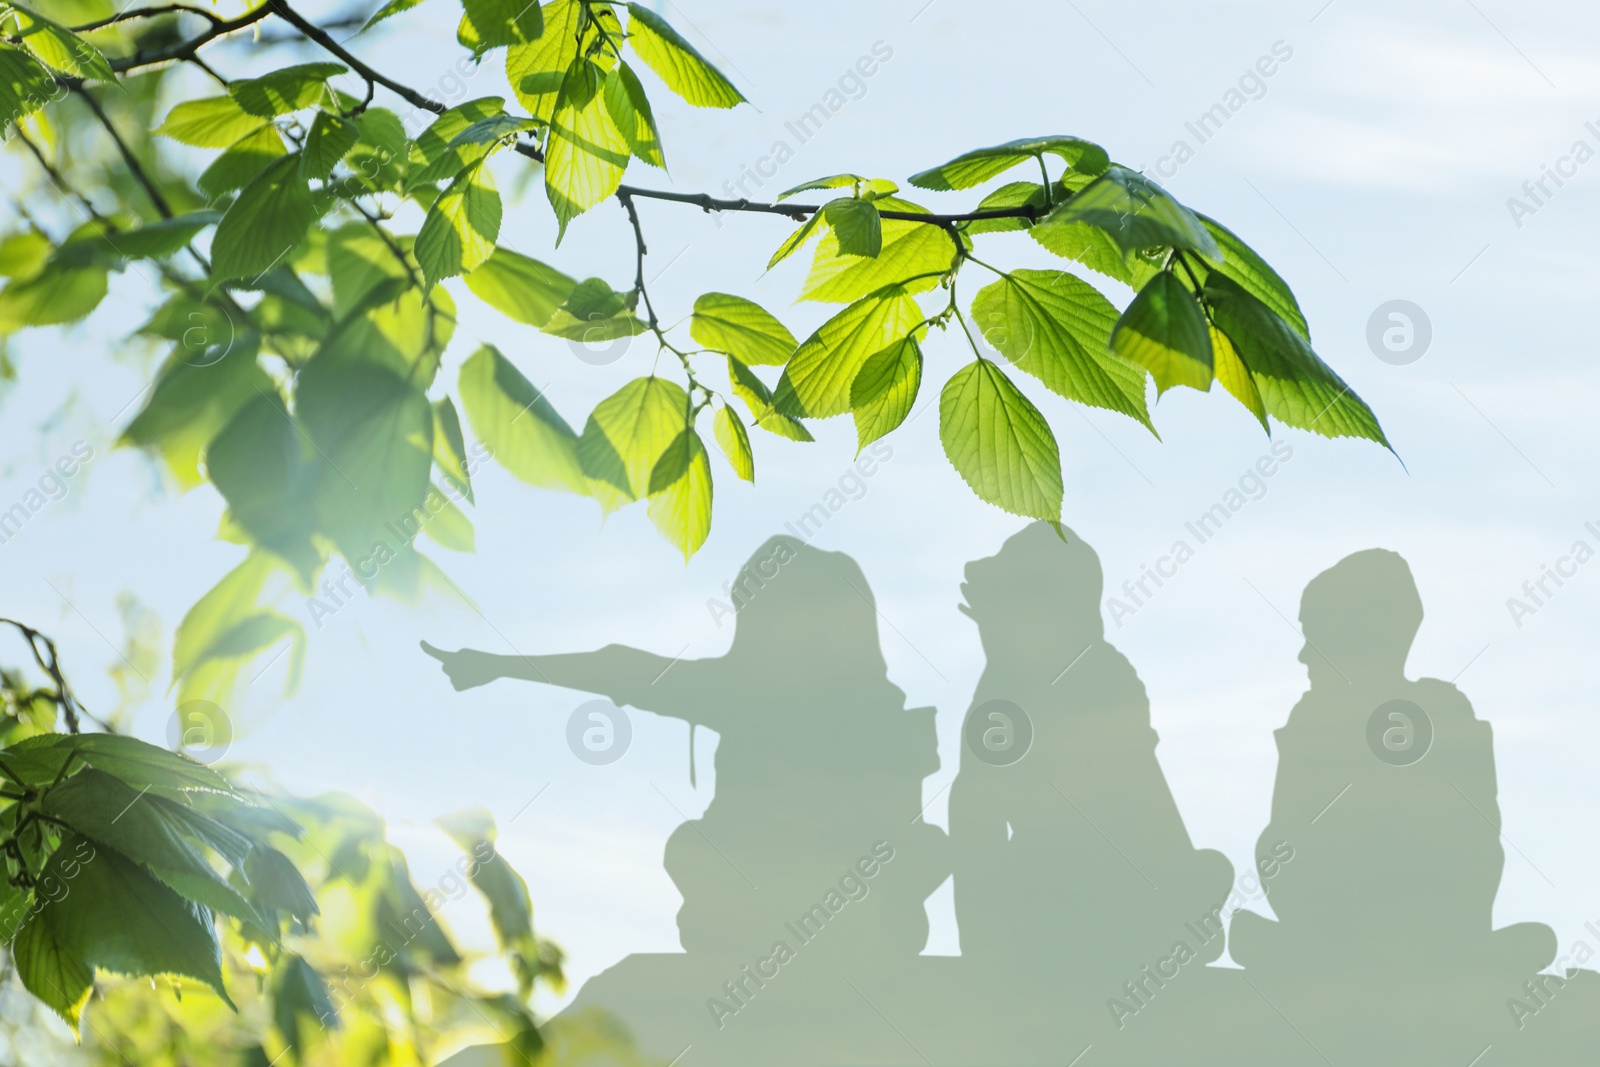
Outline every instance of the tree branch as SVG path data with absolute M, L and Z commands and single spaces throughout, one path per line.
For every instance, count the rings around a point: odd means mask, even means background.
M 264 5 L 231 20 L 215 20 L 206 31 L 195 37 L 159 48 L 109 60 L 111 68 L 118 73 L 127 73 L 146 67 L 174 61 L 184 61 L 192 59 L 200 48 L 218 39 L 255 24 L 273 12 L 270 5 Z
M 209 10 L 183 3 L 171 3 L 162 5 L 126 10 L 112 16 L 71 28 L 74 33 L 86 33 L 119 23 L 132 20 L 158 17 L 169 14 L 192 14 L 207 20 L 215 27 L 225 21 Z

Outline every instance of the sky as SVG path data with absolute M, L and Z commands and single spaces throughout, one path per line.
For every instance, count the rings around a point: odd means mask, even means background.
M 764 199 L 806 179 L 845 171 L 898 180 L 970 149 L 1025 136 L 1066 133 L 1093 140 L 1250 242 L 1295 289 L 1319 352 L 1377 412 L 1396 451 L 1274 427 L 1272 440 L 1227 396 L 1176 390 L 1154 407 L 1160 441 L 1126 418 L 1073 406 L 1022 381 L 1057 430 L 1067 486 L 1063 520 L 1100 553 L 1108 595 L 1153 563 L 1280 441 L 1293 450 L 1260 492 L 1133 614 L 1106 612 L 1107 638 L 1131 660 L 1149 692 L 1160 760 L 1194 839 L 1247 869 L 1271 806 L 1276 730 L 1306 687 L 1294 617 L 1304 584 L 1353 550 L 1390 547 L 1410 561 L 1427 609 L 1408 672 L 1455 681 L 1494 729 L 1507 861 L 1494 921 L 1550 923 L 1565 953 L 1600 919 L 1600 858 L 1583 846 L 1600 815 L 1592 645 L 1600 615 L 1600 562 L 1584 564 L 1531 613 L 1507 605 L 1582 540 L 1600 549 L 1593 457 L 1600 442 L 1589 301 L 1598 270 L 1587 238 L 1600 218 L 1600 10 L 1574 3 L 1465 0 L 1424 5 L 1332 0 L 1133 5 L 1094 0 L 973 5 L 952 0 L 791 4 L 672 0 L 659 7 L 753 102 L 732 112 L 693 111 L 647 75 L 671 174 L 636 166 L 635 183 Z M 635 507 L 602 521 L 593 502 L 530 488 L 489 463 L 477 477 L 477 553 L 436 557 L 476 607 L 444 594 L 413 607 L 359 599 L 317 624 L 296 597 L 281 605 L 310 631 L 304 680 L 286 699 L 281 661 L 250 683 L 233 714 L 250 729 L 230 751 L 297 791 L 348 790 L 385 814 L 424 888 L 454 860 L 434 816 L 480 804 L 497 816 L 503 851 L 529 880 L 541 932 L 565 946 L 574 985 L 633 951 L 675 951 L 678 894 L 659 864 L 667 834 L 710 802 L 715 735 L 699 733 L 697 783 L 689 783 L 687 726 L 635 712 L 627 755 L 605 767 L 581 763 L 566 746 L 567 719 L 585 695 L 508 681 L 457 696 L 415 642 L 530 652 L 578 651 L 616 643 L 692 658 L 721 654 L 733 629 L 706 607 L 759 544 L 836 488 L 855 455 L 848 420 L 831 420 L 808 446 L 758 437 L 753 488 L 715 457 L 716 515 L 708 543 L 687 565 Z M 0 511 L 82 441 L 94 457 L 0 552 L 0 609 L 55 634 L 90 706 L 113 707 L 128 596 L 171 627 L 243 552 L 211 537 L 223 508 L 209 488 L 180 495 L 146 456 L 112 447 L 152 366 L 116 339 L 149 305 L 142 281 L 126 276 L 90 325 L 16 341 L 19 378 L 0 394 Z M 923 783 L 929 821 L 942 822 L 964 714 L 983 662 L 975 630 L 956 610 L 963 564 L 993 553 L 1021 522 L 973 498 L 940 451 L 931 388 L 968 360 L 955 337 L 933 335 L 919 414 L 888 440 L 894 452 L 813 542 L 856 557 L 876 594 L 890 675 L 912 705 L 937 707 L 942 768 Z M 765 303 L 802 336 L 830 314 L 824 305 L 795 304 L 804 264 L 761 270 L 791 224 L 774 216 L 716 216 L 673 204 L 641 203 L 652 295 L 665 320 L 677 321 L 702 291 L 731 291 Z M 509 323 L 457 288 L 464 315 L 442 381 L 485 339 L 498 345 L 571 421 L 654 361 L 642 340 L 604 367 L 579 359 L 566 343 Z M 631 279 L 632 236 L 614 203 L 577 220 L 560 249 L 538 185 L 507 208 L 501 242 L 579 276 Z M 421 89 L 456 92 L 437 43 L 455 23 L 449 0 L 430 0 L 387 32 L 352 42 L 362 55 Z M 131 712 L 136 733 L 157 742 L 167 734 L 167 650 Z M 1023 235 L 994 235 L 979 254 L 1007 266 L 1059 267 Z M 957 950 L 947 884 L 931 901 L 931 953 Z M 803 143 L 786 125 L 838 88 L 845 102 Z M 445 920 L 471 942 L 489 937 L 481 908 L 465 899 L 447 906 Z M 1373 325 L 1413 329 L 1408 352 L 1369 343 Z M 771 178 L 748 178 L 781 139 L 794 154 Z M 492 61 L 467 84 L 471 96 L 505 91 Z M 959 211 L 976 195 L 914 194 L 927 206 Z M 882 59 L 871 78 L 840 82 L 874 48 Z M 1196 136 L 1200 115 L 1233 102 L 1226 121 Z M 516 188 L 521 159 L 498 163 L 501 189 Z M 1100 280 L 1119 307 L 1131 294 Z

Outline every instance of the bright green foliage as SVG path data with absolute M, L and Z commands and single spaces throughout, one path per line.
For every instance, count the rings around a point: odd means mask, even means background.
M 577 436 L 546 399 L 503 355 L 491 346 L 483 346 L 462 368 L 459 383 L 464 408 L 475 436 L 486 445 L 501 466 L 528 484 L 585 493 L 586 481 L 577 456 Z
M 798 343 L 785 326 L 757 304 L 740 297 L 721 293 L 707 293 L 696 299 L 690 329 L 691 338 L 703 346 L 738 357 L 746 365 L 784 365 L 794 353 Z
M 48 70 L 24 50 L 0 42 L 0 123 L 8 123 L 32 114 L 61 94 Z
M 904 422 L 911 411 L 919 391 L 923 367 L 923 354 L 915 337 L 908 336 L 899 343 L 884 349 L 869 358 L 862 366 L 851 385 L 850 403 L 858 435 L 858 450 L 891 432 Z
M 478 55 L 495 48 L 523 44 L 537 40 L 543 33 L 542 11 L 538 3 L 531 0 L 463 0 L 464 13 L 458 33 L 460 43 Z
M 309 108 L 329 93 L 327 82 L 329 78 L 345 73 L 346 68 L 336 63 L 312 63 L 287 67 L 257 78 L 234 81 L 228 87 L 229 94 L 246 113 L 268 119 Z
M 251 180 L 218 224 L 214 244 L 213 270 L 218 278 L 259 277 L 278 263 L 298 245 L 318 216 L 317 208 L 301 174 L 299 154 L 294 152 L 269 165 Z
M 416 238 L 415 253 L 428 287 L 440 280 L 473 270 L 486 261 L 493 252 L 501 223 L 502 207 L 498 191 L 494 188 L 491 175 L 480 163 L 462 171 L 433 203 Z
M 1074 170 L 1087 175 L 1100 175 L 1110 163 L 1104 148 L 1075 137 L 1057 136 L 1018 140 L 967 153 L 941 166 L 914 175 L 908 180 L 920 188 L 949 191 L 966 189 L 983 183 L 1030 159 L 1040 159 L 1047 154 L 1058 157 Z
M 1097 179 L 1074 194 L 1052 212 L 1045 224 L 1083 222 L 1109 233 L 1124 252 L 1135 252 L 1153 248 L 1172 248 L 1195 252 L 1214 262 L 1222 261 L 1222 253 L 1211 233 L 1194 214 L 1174 199 L 1156 184 L 1139 173 L 1120 166 L 1112 166 Z
M 837 240 L 839 251 L 844 255 L 877 258 L 883 247 L 881 220 L 877 209 L 869 201 L 852 198 L 841 198 L 830 202 L 824 207 L 824 217 Z
M 1194 296 L 1172 272 L 1163 272 L 1151 280 L 1136 296 L 1117 323 L 1111 335 L 1111 348 L 1118 356 L 1151 372 L 1159 394 L 1177 385 L 1185 385 L 1201 391 L 1209 390 L 1213 375 L 1211 343 L 1206 319 Z
M 738 414 L 729 405 L 717 409 L 714 419 L 714 433 L 719 446 L 737 476 L 746 481 L 754 482 L 754 458 L 748 432 Z
M 902 286 L 889 286 L 854 303 L 829 320 L 800 345 L 786 367 L 774 400 L 778 410 L 799 418 L 827 418 L 851 411 L 851 388 L 859 371 L 871 356 L 911 335 L 924 320 L 918 305 Z
M 659 16 L 640 4 L 629 3 L 629 40 L 634 50 L 670 89 L 692 105 L 700 107 L 731 108 L 744 101 L 744 97 L 725 77 Z
M 114 81 L 115 74 L 104 56 L 89 42 L 32 10 L 15 4 L 8 4 L 11 26 L 23 47 L 48 68 L 66 76 L 105 82 Z M 0 25 L 4 25 L 6 17 L 0 15 Z
M 940 435 L 946 454 L 957 471 L 979 497 L 1005 510 L 1022 516 L 1058 521 L 1063 497 L 1063 483 L 1058 446 L 1041 413 L 991 360 L 978 359 L 961 369 L 947 381 L 940 396 Z

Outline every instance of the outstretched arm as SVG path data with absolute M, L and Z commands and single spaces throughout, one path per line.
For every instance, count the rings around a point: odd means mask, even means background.
M 718 702 L 716 695 L 706 691 L 703 661 L 681 661 L 620 645 L 610 645 L 593 652 L 549 655 L 498 655 L 470 649 L 448 652 L 422 641 L 422 650 L 440 661 L 453 686 L 460 691 L 503 678 L 515 678 L 600 694 L 615 702 L 717 728 L 714 715 Z

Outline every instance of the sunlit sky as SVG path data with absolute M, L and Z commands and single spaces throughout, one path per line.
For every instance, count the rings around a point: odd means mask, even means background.
M 1600 859 L 1589 846 L 1599 814 L 1593 642 L 1600 616 L 1600 563 L 1587 564 L 1519 627 L 1506 602 L 1581 539 L 1600 549 L 1593 457 L 1600 444 L 1590 308 L 1598 274 L 1591 238 L 1600 215 L 1600 12 L 1588 5 L 1472 0 L 1423 5 L 1353 0 L 1191 4 L 894 2 L 782 4 L 678 0 L 662 9 L 754 102 L 731 113 L 691 110 L 648 76 L 671 176 L 639 168 L 631 180 L 723 195 L 784 138 L 795 154 L 753 197 L 841 170 L 898 179 L 966 150 L 1026 135 L 1073 133 L 1099 142 L 1253 244 L 1295 288 L 1321 355 L 1376 409 L 1397 452 L 1275 428 L 1294 453 L 1248 504 L 1135 614 L 1107 627 L 1148 688 L 1162 763 L 1196 844 L 1220 849 L 1245 870 L 1269 811 L 1276 756 L 1272 735 L 1305 688 L 1293 618 L 1306 581 L 1353 550 L 1387 546 L 1410 560 L 1427 609 L 1409 673 L 1455 680 L 1495 730 L 1507 859 L 1495 922 L 1547 921 L 1568 950 L 1600 916 Z M 719 655 L 732 635 L 705 607 L 759 543 L 833 489 L 855 455 L 849 420 L 832 420 L 809 446 L 758 437 L 754 488 L 714 458 L 717 515 L 707 546 L 686 565 L 635 507 L 603 523 L 593 502 L 528 488 L 491 464 L 477 477 L 477 554 L 435 556 L 478 609 L 445 594 L 414 608 L 359 599 L 316 627 L 297 597 L 281 605 L 311 632 L 304 681 L 285 701 L 281 661 L 250 685 L 235 714 L 253 727 L 229 755 L 262 764 L 294 791 L 350 790 L 387 815 L 424 888 L 448 870 L 453 849 L 430 819 L 481 804 L 500 820 L 503 850 L 529 879 L 541 931 L 564 945 L 579 981 L 634 951 L 674 951 L 679 896 L 659 864 L 667 834 L 710 802 L 712 735 L 701 733 L 698 787 L 690 787 L 686 726 L 636 713 L 631 751 L 613 766 L 588 767 L 566 749 L 566 718 L 586 696 L 509 681 L 457 696 L 415 642 L 541 653 L 623 644 L 686 657 Z M 0 609 L 57 635 L 90 707 L 114 707 L 124 593 L 159 615 L 167 630 L 243 553 L 211 537 L 223 508 L 210 488 L 179 496 L 146 457 L 111 446 L 153 364 L 114 342 L 148 307 L 145 283 L 125 275 L 90 326 L 18 339 L 19 380 L 0 393 L 0 511 L 82 440 L 95 458 L 0 551 Z M 890 439 L 894 454 L 815 539 L 860 561 L 884 613 L 883 651 L 911 706 L 937 706 L 943 768 L 923 784 L 930 820 L 942 822 L 962 717 L 983 662 L 974 629 L 955 609 L 963 564 L 992 553 L 1020 522 L 975 500 L 942 457 L 935 415 L 917 417 Z M 1257 424 L 1224 394 L 1169 393 L 1154 410 L 1162 443 L 1127 419 L 1073 407 L 1022 380 L 1059 434 L 1067 486 L 1064 520 L 1100 552 L 1109 592 L 1157 558 L 1271 448 Z M 776 216 L 710 216 L 688 207 L 644 202 L 652 294 L 665 319 L 676 321 L 705 290 L 757 298 L 803 335 L 831 312 L 793 301 L 805 265 L 761 269 L 790 226 Z M 496 343 L 571 421 L 654 361 L 643 341 L 609 367 L 579 361 L 564 343 L 510 323 L 457 289 L 464 315 L 442 381 L 485 339 Z M 622 211 L 608 203 L 576 222 L 560 250 L 538 185 L 508 208 L 501 242 L 578 275 L 629 281 L 633 246 Z M 446 91 L 455 15 L 450 0 L 434 0 L 352 47 L 419 89 Z M 1369 318 L 1392 300 L 1412 301 L 1432 325 L 1421 359 L 1385 363 L 1367 344 Z M 892 56 L 803 144 L 784 125 L 822 100 L 875 44 Z M 956 337 L 934 334 L 921 406 L 967 357 Z M 1059 266 L 1022 235 L 996 235 L 983 256 L 1007 266 Z M 164 739 L 166 675 L 153 676 L 132 720 L 141 737 Z M 932 952 L 956 951 L 947 885 L 934 899 Z M 1188 126 L 1235 89 L 1245 102 L 1202 142 Z M 448 905 L 445 921 L 482 944 L 488 927 L 473 900 Z M 468 84 L 473 97 L 506 91 L 493 61 Z M 976 196 L 924 193 L 919 201 L 955 211 Z M 502 158 L 500 187 L 515 189 L 525 161 Z M 1567 175 L 1532 199 L 1524 187 L 1558 166 Z

